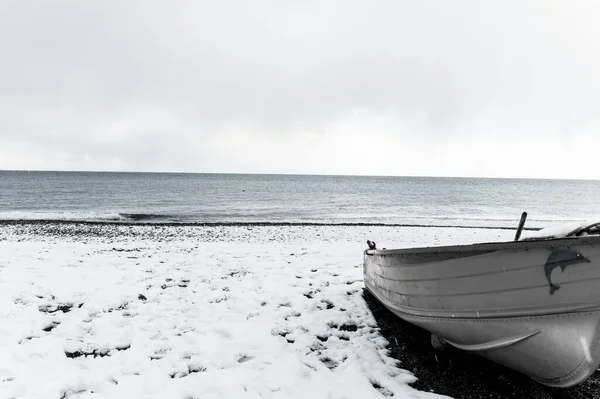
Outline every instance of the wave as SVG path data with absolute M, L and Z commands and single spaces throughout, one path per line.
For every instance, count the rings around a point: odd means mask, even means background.
M 181 219 L 181 215 L 158 214 L 146 213 L 120 213 L 118 214 L 121 219 L 135 221 L 158 221 L 162 220 L 169 221 L 173 221 L 179 219 Z
M 251 215 L 236 212 L 227 214 L 210 214 L 206 213 L 198 214 L 143 212 L 78 211 L 59 211 L 53 212 L 35 211 L 9 211 L 0 213 L 0 224 L 35 223 L 88 223 L 152 225 L 227 226 L 375 226 L 402 227 L 439 228 L 470 228 L 508 230 L 516 230 L 516 219 L 506 219 L 488 215 L 465 215 L 461 217 L 452 215 L 418 215 L 387 217 L 379 215 L 354 214 L 346 214 L 343 218 L 333 215 L 326 217 L 300 217 L 289 214 L 278 217 L 271 217 L 259 214 Z M 535 231 L 554 223 L 560 223 L 578 221 L 570 218 L 551 218 L 544 217 L 529 219 L 525 229 Z
M 182 221 L 186 219 L 185 215 L 148 213 L 129 213 L 90 211 L 58 211 L 54 212 L 34 211 L 30 212 L 22 211 L 12 211 L 10 212 L 0 212 L 0 221 L 42 221 L 46 222 L 57 221 L 66 221 L 64 222 L 74 221 L 78 222 L 83 221 L 95 222 L 102 221 L 125 222 L 129 221 L 134 222 L 149 222 L 166 221 L 175 222 L 180 220 Z
M 63 211 L 47 212 L 13 211 L 8 212 L 0 212 L 0 221 L 114 221 L 125 220 L 119 213 L 84 211 Z

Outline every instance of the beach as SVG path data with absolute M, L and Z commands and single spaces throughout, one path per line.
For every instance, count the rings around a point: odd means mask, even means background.
M 109 223 L 7 222 L 0 225 L 0 367 L 0 398 L 84 398 L 88 397 L 209 398 L 369 398 L 394 397 L 404 398 L 455 397 L 509 397 L 508 392 L 553 392 L 507 370 L 484 361 L 493 370 L 483 377 L 490 378 L 500 371 L 513 391 L 478 381 L 470 383 L 462 366 L 451 361 L 474 362 L 450 351 L 436 354 L 428 345 L 428 334 L 396 319 L 365 293 L 362 278 L 362 253 L 369 238 L 382 247 L 441 245 L 510 239 L 513 232 L 507 230 L 398 228 L 379 226 L 270 226 L 234 225 L 212 226 L 146 225 Z M 437 373 L 431 356 L 444 362 L 445 371 Z

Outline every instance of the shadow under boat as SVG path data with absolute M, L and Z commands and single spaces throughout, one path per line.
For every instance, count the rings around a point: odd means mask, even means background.
M 524 374 L 545 385 L 564 388 L 582 383 L 594 373 L 600 363 L 600 240 L 598 223 L 578 228 L 561 237 L 543 237 L 533 240 L 518 240 L 526 215 L 523 215 L 515 242 L 464 245 L 447 247 L 392 250 L 377 250 L 372 242 L 364 255 L 365 284 L 371 303 L 380 302 L 397 316 L 434 334 L 453 346 L 467 352 L 477 354 Z M 595 378 L 586 385 L 596 385 Z M 511 371 L 506 369 L 502 375 Z

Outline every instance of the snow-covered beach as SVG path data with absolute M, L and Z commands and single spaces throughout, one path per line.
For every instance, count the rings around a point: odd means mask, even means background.
M 455 240 L 457 229 L 432 234 L 421 229 L 299 226 L 184 227 L 89 224 L 30 224 L 3 225 L 0 229 L 0 313 L 0 397 L 86 397 L 95 393 L 105 397 L 224 397 L 346 397 L 367 398 L 390 394 L 401 397 L 429 397 L 408 387 L 415 377 L 397 366 L 396 361 L 387 355 L 386 345 L 362 297 L 362 253 L 367 237 L 384 243 L 431 244 Z M 461 229 L 463 240 L 475 239 L 475 232 Z M 489 231 L 491 240 L 503 232 Z
M 363 298 L 362 257 L 366 239 L 376 240 L 381 247 L 433 245 L 510 239 L 513 232 L 504 230 L 403 228 L 352 226 L 179 226 L 62 223 L 4 223 L 0 229 L 0 398 L 82 398 L 86 397 L 225 398 L 242 397 L 303 398 L 379 398 L 385 396 L 420 398 L 439 396 L 413 389 L 409 384 L 418 379 L 389 355 L 388 346 Z

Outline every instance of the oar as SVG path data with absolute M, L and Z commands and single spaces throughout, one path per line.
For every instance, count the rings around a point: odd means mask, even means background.
M 523 212 L 521 216 L 520 220 L 515 237 L 514 241 L 518 241 L 520 238 L 527 216 L 527 212 Z

